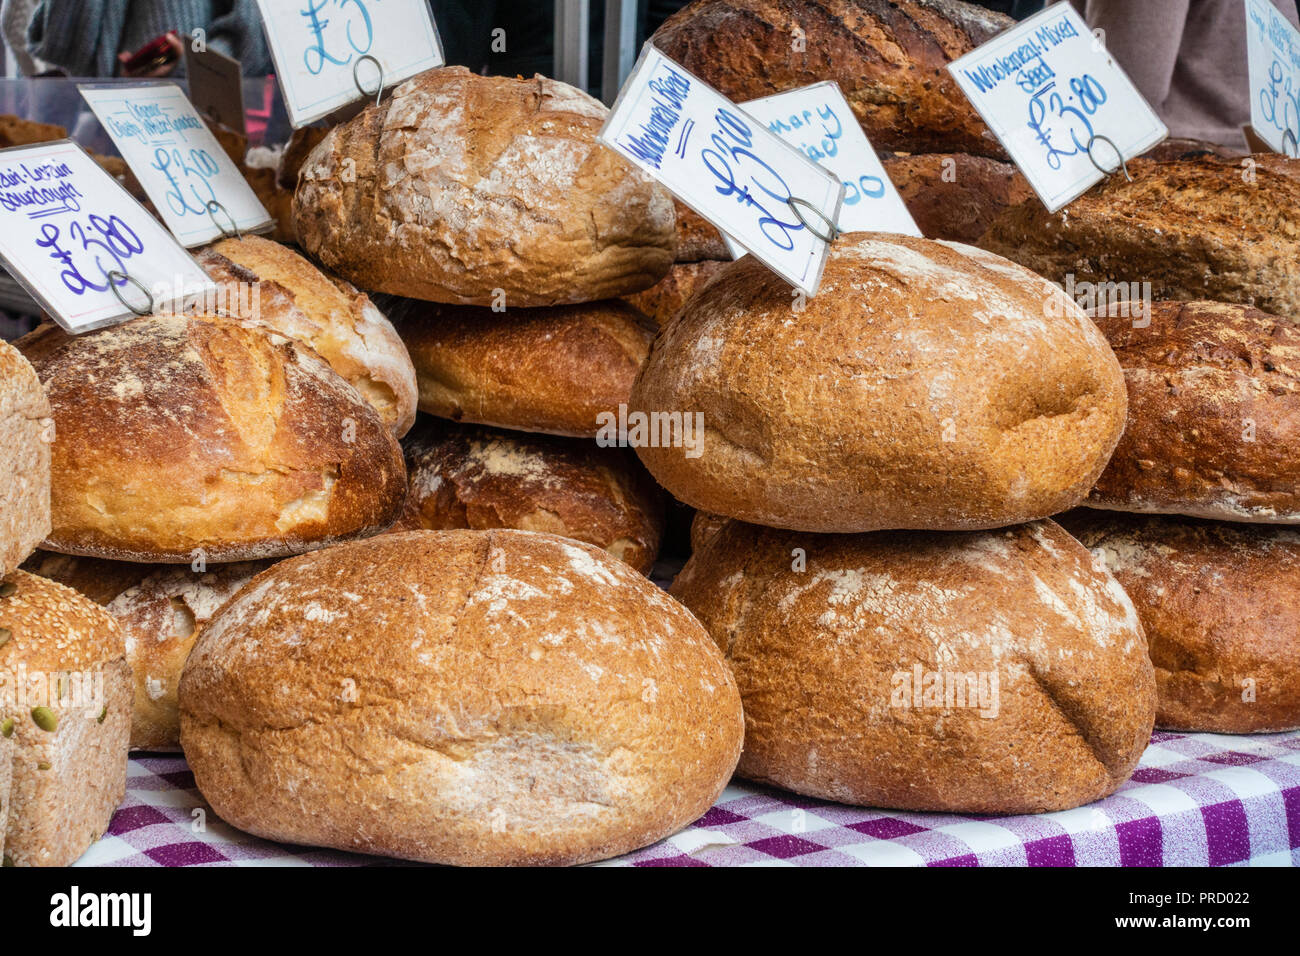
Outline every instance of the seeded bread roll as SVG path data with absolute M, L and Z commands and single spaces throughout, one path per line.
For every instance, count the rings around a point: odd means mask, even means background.
M 821 799 L 904 810 L 1013 814 L 1067 809 L 1105 797 L 1130 776 L 1148 741 L 1156 708 L 1152 669 L 1138 616 L 1118 582 L 1077 542 L 1051 521 L 984 533 L 932 534 L 900 533 L 822 536 L 780 531 L 729 521 L 692 556 L 671 589 L 725 650 L 740 689 L 747 723 L 740 775 Z
M 1300 524 L 1300 325 L 1249 307 L 1209 302 L 1166 302 L 1153 304 L 1149 316 L 1100 315 L 1096 319 L 1117 354 L 1127 382 L 1130 413 L 1123 438 L 1089 498 L 1089 506 L 1124 511 L 1173 513 L 1235 521 Z
M 666 325 L 685 305 L 688 300 L 710 282 L 728 263 L 720 261 L 708 260 L 704 261 L 674 264 L 665 278 L 649 289 L 623 299 L 647 316 L 658 326 Z
M 112 814 L 124 797 L 131 708 L 131 679 L 120 626 L 106 611 L 71 589 L 23 571 L 16 571 L 0 583 L 0 673 L 27 677 L 21 687 L 11 679 L 0 685 L 0 735 L 13 739 L 12 768 L 4 851 L 5 866 L 68 866 L 106 831 Z
M 254 236 L 223 240 L 197 253 L 197 261 L 218 285 L 218 299 L 223 311 L 236 318 L 256 320 L 312 347 L 374 406 L 395 436 L 401 438 L 414 422 L 417 397 L 415 373 L 410 358 L 390 322 L 369 299 L 348 282 L 328 276 L 286 246 Z
M 356 536 L 379 533 L 397 518 L 406 491 L 401 449 L 374 409 L 312 350 L 272 330 L 212 316 L 152 316 L 77 337 L 37 361 L 37 369 L 49 397 L 56 426 L 54 447 L 53 530 L 44 546 L 49 550 L 122 560 L 160 563 L 221 562 L 281 556 Z
M 646 317 L 624 302 L 613 300 L 585 305 L 497 312 L 471 307 L 442 306 L 408 301 L 389 311 L 417 369 L 420 411 L 454 420 L 528 431 L 592 438 L 600 431 L 597 416 L 627 403 L 633 380 L 647 357 L 654 331 Z
M 1059 283 L 1148 283 L 1154 300 L 1211 300 L 1252 305 L 1274 315 L 1300 316 L 1300 274 L 1292 267 L 1300 253 L 1300 164 L 1277 155 L 1257 155 L 1247 167 L 1242 162 L 1206 157 L 1176 161 L 1129 160 L 1130 183 L 1123 175 L 1108 178 L 1058 212 L 1049 214 L 1038 199 L 1029 200 L 1002 213 L 978 244 Z
M 50 499 L 50 443 L 53 433 L 50 407 L 37 376 L 27 359 L 6 342 L 0 340 L 0 472 L 3 476 L 0 486 L 0 578 L 16 569 L 50 531 L 51 523 Z
M 391 530 L 512 529 L 551 533 L 597 546 L 645 574 L 653 567 L 663 532 L 664 510 L 661 493 L 630 450 L 600 446 L 591 441 L 459 425 L 425 417 L 404 443 L 408 475 L 408 492 L 404 514 Z
M 508 307 L 531 307 L 600 300 L 646 289 L 665 275 L 675 251 L 673 205 L 667 192 L 596 139 L 608 111 L 586 93 L 554 80 L 478 76 L 460 66 L 428 71 L 398 86 L 387 100 L 335 129 L 315 148 L 301 169 L 292 212 L 299 243 L 326 267 L 368 289 L 439 302 L 491 307 L 503 294 Z
M 550 535 L 516 531 L 428 531 L 384 536 L 286 560 L 253 580 L 205 626 L 185 668 L 180 690 L 183 747 L 199 788 L 220 818 L 243 830 L 275 840 L 462 865 L 572 864 L 623 854 L 672 834 L 704 813 L 724 787 L 738 759 L 743 725 L 736 687 L 710 638 L 690 615 L 645 578 L 599 549 Z
M 926 238 L 975 243 L 982 237 L 996 217 L 1009 208 L 1036 196 L 1014 164 L 985 157 L 959 154 L 929 154 L 883 157 L 884 168 L 918 227 Z
M 961 152 L 1002 157 L 1004 151 L 952 79 L 946 66 L 1013 24 L 1011 18 L 959 0 L 698 0 L 670 17 L 651 38 L 657 48 L 737 103 L 834 79 L 875 149 L 915 152 Z
M 698 509 L 770 526 L 825 533 L 900 528 L 955 530 L 997 527 L 1054 514 L 1079 503 L 1094 484 L 1122 432 L 1126 402 L 1121 370 L 1099 329 L 1059 289 L 1010 262 L 971 247 L 886 234 L 854 233 L 833 245 L 819 294 L 795 313 L 788 285 L 749 256 L 726 267 L 660 335 L 632 391 L 631 408 L 647 417 L 673 411 L 703 415 L 704 436 L 694 447 L 662 440 L 635 449 L 656 479 L 674 496 Z

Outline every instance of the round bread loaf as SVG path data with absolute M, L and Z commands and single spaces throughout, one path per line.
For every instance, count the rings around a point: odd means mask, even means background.
M 624 300 L 647 316 L 658 326 L 665 325 L 680 312 L 690 298 L 712 280 L 728 263 L 714 260 L 674 264 L 665 278 L 651 288 L 624 298 Z
M 445 67 L 420 74 L 397 87 L 386 101 L 331 131 L 303 163 L 292 208 L 299 244 L 329 268 L 367 289 L 441 302 L 490 306 L 502 299 L 512 308 L 584 302 L 618 296 L 650 287 L 666 273 L 675 252 L 674 209 L 668 192 L 595 139 L 608 113 L 597 99 L 555 80 L 479 76 L 461 67 Z
M 180 689 L 182 744 L 198 786 L 217 814 L 236 827 L 270 839 L 451 864 L 571 864 L 619 855 L 667 836 L 706 812 L 727 781 L 738 758 L 743 728 L 739 697 L 722 657 L 694 618 L 642 576 L 597 548 L 548 535 L 516 531 L 429 531 L 383 536 L 286 560 L 253 580 L 205 626 L 185 668 Z
M 1146 633 L 1155 670 L 1157 697 L 1157 726 L 1173 730 L 1237 733 L 1274 732 L 1300 728 L 1300 533 L 1294 529 L 1172 518 L 1122 515 L 1080 511 L 1063 517 L 1063 523 L 1111 570 L 1133 600 Z
M 458 425 L 426 417 L 404 441 L 408 478 L 408 493 L 404 513 L 391 530 L 513 529 L 551 533 L 598 546 L 645 574 L 652 570 L 665 524 L 661 492 L 631 452 L 620 448 L 603 448 L 590 441 Z
M 397 438 L 405 434 L 415 421 L 417 394 L 415 373 L 408 354 L 390 322 L 368 298 L 349 283 L 326 275 L 286 246 L 254 236 L 223 240 L 197 253 L 197 261 L 218 285 L 217 299 L 226 315 L 258 321 L 310 346 L 372 404 Z
M 1096 320 L 1110 341 L 1123 368 L 1129 395 L 1129 416 L 1123 437 L 1088 500 L 1089 506 L 1123 511 L 1173 513 L 1243 522 L 1300 523 L 1300 325 L 1250 307 L 1209 302 L 1164 302 L 1153 304 L 1149 316 L 1098 316 Z
M 35 363 L 51 403 L 57 431 L 53 449 L 53 530 L 44 547 L 61 552 L 140 562 L 189 563 L 198 558 L 219 562 L 281 556 L 385 529 L 399 514 L 406 489 L 401 449 L 373 407 L 306 346 L 268 329 L 211 316 L 150 316 L 74 338 Z
M 692 556 L 671 589 L 723 647 L 740 687 L 747 727 L 739 774 L 817 798 L 896 809 L 1009 814 L 1066 809 L 1104 797 L 1129 777 L 1148 742 L 1156 707 L 1152 667 L 1135 609 L 1115 579 L 1076 541 L 1050 521 L 983 533 L 809 536 L 733 522 L 728 522 Z
M 1123 428 L 1126 400 L 1120 368 L 1099 330 L 1058 288 L 1010 262 L 968 246 L 884 234 L 858 233 L 841 237 L 832 248 L 818 296 L 795 312 L 789 286 L 750 256 L 728 265 L 660 335 L 633 388 L 630 406 L 646 423 L 661 415 L 656 441 L 634 443 L 650 471 L 674 496 L 699 509 L 775 527 L 826 532 L 903 528 L 953 530 L 999 527 L 1057 513 L 1079 503 L 1097 480 Z M 702 416 L 703 439 L 663 434 L 662 415 Z
M 592 304 L 499 312 L 472 307 L 442 306 L 410 301 L 400 304 L 394 312 L 396 325 L 414 363 L 419 383 L 419 410 L 442 418 L 527 431 L 595 438 L 600 428 L 596 417 L 628 402 L 633 380 L 647 358 L 654 332 L 646 317 L 623 301 L 611 300 Z
M 997 216 L 1009 208 L 1030 199 L 1037 201 L 1032 188 L 1014 164 L 984 157 L 959 154 L 922 154 L 884 157 L 882 165 L 924 237 L 970 243 L 978 242 Z

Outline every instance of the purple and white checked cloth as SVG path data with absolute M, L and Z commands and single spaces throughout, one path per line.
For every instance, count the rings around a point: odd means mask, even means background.
M 986 865 L 1139 866 L 1300 865 L 1300 732 L 1247 737 L 1156 732 L 1133 778 L 1108 799 L 1075 810 L 1031 816 L 969 816 L 881 811 L 827 803 L 740 782 L 733 783 L 705 816 L 682 833 L 605 865 L 659 866 L 850 865 L 969 866 Z M 199 794 L 182 756 L 134 758 L 130 763 L 127 795 L 106 836 L 79 861 L 80 866 L 200 866 L 204 865 L 361 866 L 396 862 L 335 851 L 279 845 L 241 833 L 217 819 Z

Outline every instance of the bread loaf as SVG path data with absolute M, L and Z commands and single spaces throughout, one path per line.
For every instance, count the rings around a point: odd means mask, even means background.
M 50 407 L 37 376 L 27 359 L 6 342 L 0 340 L 0 472 L 3 476 L 0 486 L 0 578 L 16 569 L 50 531 L 51 523 L 50 497 L 50 447 L 53 431 Z
M 224 239 L 196 254 L 201 267 L 218 283 L 217 300 L 232 317 L 259 321 L 311 347 L 371 403 L 398 438 L 414 424 L 417 396 L 415 373 L 406 350 L 389 321 L 369 299 L 349 283 L 326 275 L 288 247 L 254 236 L 237 239 Z
M 0 737 L 12 738 L 12 767 L 4 850 L 5 866 L 68 866 L 102 836 L 125 793 L 128 738 L 131 708 L 131 680 L 120 627 L 106 611 L 70 589 L 20 570 L 0 581 Z
M 293 208 L 298 242 L 325 266 L 368 289 L 439 302 L 491 306 L 503 299 L 509 308 L 595 301 L 649 288 L 665 274 L 675 255 L 674 216 L 669 194 L 595 139 L 608 112 L 595 98 L 555 80 L 478 76 L 459 66 L 428 71 L 398 86 L 386 101 L 331 131 L 303 165 Z
M 515 531 L 428 531 L 383 536 L 286 560 L 253 580 L 203 628 L 181 681 L 182 744 L 199 788 L 222 820 L 269 839 L 451 864 L 569 864 L 615 856 L 663 838 L 705 813 L 730 776 L 739 754 L 743 724 L 735 684 L 710 638 L 687 612 L 639 574 L 599 549 L 549 535 Z
M 668 19 L 651 38 L 661 51 L 736 102 L 742 102 L 829 80 L 836 81 L 875 149 L 915 152 L 961 152 L 1001 157 L 1003 150 L 950 76 L 946 66 L 1014 23 L 1007 17 L 959 0 L 697 0 Z
M 408 476 L 408 494 L 403 515 L 391 530 L 513 529 L 551 533 L 600 547 L 643 573 L 649 573 L 655 561 L 663 531 L 664 509 L 660 491 L 629 450 L 601 447 L 590 441 L 458 425 L 426 417 L 404 443 Z
M 702 550 L 708 540 L 732 519 L 702 511 L 696 511 L 693 517 L 690 528 L 691 552 Z
M 37 360 L 37 369 L 50 400 L 57 433 L 53 448 L 52 531 L 45 545 L 49 550 L 122 560 L 188 564 L 197 558 L 217 562 L 281 556 L 347 538 L 380 532 L 395 520 L 405 495 L 405 477 L 400 448 L 374 409 L 312 350 L 271 330 L 212 316 L 152 316 L 74 338 Z
M 101 606 L 106 606 L 125 591 L 137 585 L 150 574 L 167 566 L 164 565 L 117 561 L 38 550 L 21 566 L 23 570 L 56 582 L 74 590 Z
M 699 509 L 775 527 L 827 532 L 906 528 L 955 530 L 997 527 L 1054 514 L 1080 502 L 1101 472 L 1124 426 L 1125 396 L 1120 368 L 1099 330 L 1060 290 L 1020 267 L 974 248 L 895 235 L 856 233 L 838 239 L 830 253 L 819 294 L 796 313 L 789 286 L 749 256 L 725 268 L 660 335 L 632 391 L 631 408 L 648 422 L 661 415 L 656 441 L 637 442 L 637 452 L 659 482 L 675 497 Z M 662 415 L 681 414 L 680 442 Z M 703 433 L 685 441 L 688 419 Z
M 1147 316 L 1100 314 L 1096 319 L 1117 354 L 1127 382 L 1130 412 L 1124 435 L 1087 503 L 1094 507 L 1126 511 L 1172 513 L 1236 521 L 1300 524 L 1300 336 L 1300 325 L 1249 307 L 1208 302 L 1164 302 L 1154 304 Z
M 658 326 L 665 325 L 681 310 L 687 301 L 726 266 L 727 262 L 712 260 L 674 264 L 665 278 L 649 289 L 623 298 L 631 305 L 647 316 Z
M 1280 156 L 1255 156 L 1250 164 L 1207 157 L 1163 163 L 1139 158 L 1127 163 L 1133 182 L 1114 175 L 1056 213 L 1049 213 L 1036 198 L 1011 208 L 996 219 L 978 245 L 1012 259 L 1055 282 L 1078 288 L 1084 283 L 1129 283 L 1148 283 L 1152 298 L 1172 300 L 1212 300 L 1252 305 L 1271 313 L 1288 316 L 1300 315 L 1300 277 L 1291 265 L 1300 254 L 1300 176 L 1293 162 Z
M 746 729 L 740 775 L 822 799 L 896 809 L 1007 814 L 1066 809 L 1104 797 L 1129 777 L 1147 743 L 1156 709 L 1152 667 L 1135 609 L 1114 578 L 1060 527 L 1049 521 L 986 533 L 938 534 L 894 533 L 824 536 L 789 533 L 729 521 L 692 556 L 671 589 L 713 635 L 733 668 L 744 705 Z
M 583 305 L 498 312 L 472 307 L 441 306 L 409 301 L 390 311 L 417 370 L 420 411 L 448 419 L 521 430 L 591 438 L 598 434 L 597 416 L 627 402 L 634 379 L 649 353 L 654 328 L 641 313 L 624 302 L 613 300 Z
M 675 261 L 679 263 L 690 263 L 707 260 L 731 261 L 732 256 L 721 235 L 712 224 L 679 201 L 674 200 L 677 243 Z
M 995 218 L 1008 208 L 1035 197 L 1033 190 L 1013 164 L 966 154 L 922 154 L 882 157 L 883 166 L 924 237 L 970 243 L 978 242 Z
M 1175 518 L 1119 515 L 1079 511 L 1063 517 L 1066 527 L 1105 562 L 1133 600 L 1147 636 L 1155 673 L 1157 696 L 1156 726 L 1172 730 L 1230 733 L 1275 732 L 1300 728 L 1300 532 L 1290 529 Z

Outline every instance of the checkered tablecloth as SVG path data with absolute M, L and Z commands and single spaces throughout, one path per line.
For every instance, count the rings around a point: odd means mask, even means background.
M 1110 798 L 1075 810 L 1032 816 L 992 817 L 882 811 L 831 804 L 736 781 L 709 812 L 686 831 L 606 865 L 660 866 L 1013 865 L 1122 865 L 1126 866 L 1293 865 L 1300 863 L 1300 732 L 1262 736 L 1155 733 L 1134 777 Z M 154 756 L 131 759 L 126 800 L 113 819 L 109 832 L 77 865 L 164 866 L 228 865 L 355 866 L 394 862 L 340 852 L 279 845 L 243 834 L 218 820 L 196 790 L 193 777 L 181 756 Z

